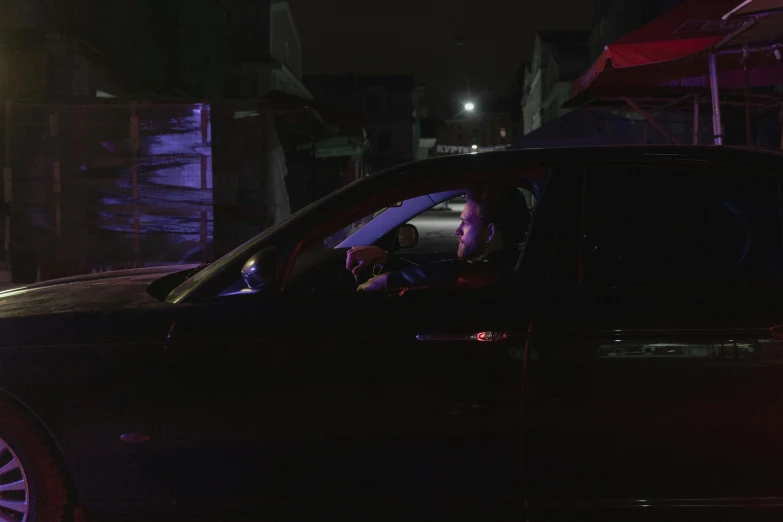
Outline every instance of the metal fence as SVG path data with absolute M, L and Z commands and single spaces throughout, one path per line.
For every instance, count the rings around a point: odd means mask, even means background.
M 0 223 L 0 283 L 20 283 L 119 268 L 208 259 L 213 231 L 211 130 L 208 105 L 196 104 L 123 103 L 108 101 L 104 103 L 68 104 L 5 102 L 2 113 L 2 219 Z

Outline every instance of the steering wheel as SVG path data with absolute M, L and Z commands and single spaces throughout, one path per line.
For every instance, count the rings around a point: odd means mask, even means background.
M 354 277 L 357 287 L 363 284 L 373 277 L 374 277 L 372 273 L 372 268 L 375 264 L 363 267 L 358 273 L 354 274 Z

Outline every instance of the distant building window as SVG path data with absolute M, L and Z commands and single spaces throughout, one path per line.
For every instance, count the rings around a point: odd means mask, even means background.
M 500 128 L 500 137 L 502 138 L 506 138 L 507 134 L 507 132 L 505 128 Z
M 367 106 L 368 112 L 372 113 L 376 113 L 381 112 L 382 102 L 381 104 L 381 99 L 379 95 L 370 95 L 367 100 Z
M 365 109 L 368 114 L 376 114 L 381 113 L 387 110 L 387 100 L 386 98 L 387 94 L 385 89 L 381 87 L 372 87 L 367 89 L 365 97 Z
M 378 132 L 378 145 L 379 151 L 384 152 L 390 150 L 391 146 L 391 132 L 387 130 Z

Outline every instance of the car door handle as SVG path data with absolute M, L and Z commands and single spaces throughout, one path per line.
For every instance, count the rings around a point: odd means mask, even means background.
M 509 339 L 510 334 L 506 332 L 489 331 L 470 334 L 450 333 L 416 334 L 416 339 L 419 341 L 465 341 L 488 342 L 497 342 Z

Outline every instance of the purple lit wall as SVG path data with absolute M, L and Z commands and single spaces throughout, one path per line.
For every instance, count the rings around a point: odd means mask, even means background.
M 138 197 L 134 202 L 133 163 L 133 142 L 130 143 L 131 161 L 118 170 L 111 188 L 103 192 L 99 223 L 100 229 L 138 237 L 140 254 L 146 264 L 180 262 L 197 250 L 210 245 L 213 238 L 211 130 L 209 123 L 209 106 L 190 105 L 185 106 L 137 108 L 139 137 L 137 158 L 135 162 L 137 174 L 136 190 Z

